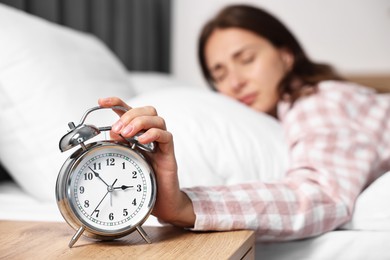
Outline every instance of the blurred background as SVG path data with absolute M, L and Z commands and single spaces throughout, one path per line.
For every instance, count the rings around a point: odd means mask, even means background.
M 292 1 L 286 0 L 246 0 L 242 1 L 222 0 L 206 0 L 188 1 L 172 0 L 172 34 L 172 72 L 182 80 L 189 80 L 197 84 L 205 84 L 200 75 L 200 71 L 196 59 L 196 48 L 197 34 L 205 21 L 224 5 L 232 3 L 247 3 L 262 7 L 275 15 L 285 23 L 300 41 L 309 56 L 316 61 L 331 63 L 342 73 L 359 81 L 370 81 L 366 83 L 384 85 L 377 88 L 386 87 L 390 90 L 390 0 L 296 0 Z
M 233 3 L 248 3 L 264 8 L 278 17 L 293 31 L 311 58 L 316 61 L 330 63 L 345 75 L 356 80 L 375 84 L 375 80 L 380 79 L 379 85 L 390 81 L 390 0 L 384 0 L 280 0 L 276 1 L 262 0 L 235 1 L 229 0 L 198 0 L 194 1 L 172 0 L 0 0 L 4 4 L 10 5 L 46 19 L 81 31 L 93 33 L 107 44 L 117 55 L 130 71 L 150 71 L 168 73 L 185 83 L 202 87 L 206 85 L 202 78 L 196 56 L 197 38 L 202 25 L 216 12 L 225 5 Z

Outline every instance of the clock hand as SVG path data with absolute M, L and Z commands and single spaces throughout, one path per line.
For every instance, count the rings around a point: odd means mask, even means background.
M 100 177 L 99 173 L 95 171 L 90 167 L 88 168 L 94 173 L 95 177 L 99 178 L 108 188 L 110 186 Z
M 119 187 L 115 187 L 112 189 L 120 189 L 124 190 L 128 188 L 133 188 L 133 186 L 129 186 L 123 185 Z
M 99 203 L 98 204 L 94 210 L 91 215 L 97 210 L 100 205 L 107 195 L 107 194 L 112 192 L 112 187 L 111 190 L 109 185 L 109 188 L 108 188 L 106 193 Z M 111 186 L 111 187 L 116 183 L 117 179 L 116 179 Z
M 109 192 L 108 190 L 106 193 L 99 203 L 94 210 L 91 215 L 92 217 L 92 215 L 97 209 L 100 205 Z
M 112 185 L 108 187 L 108 191 L 110 192 L 110 205 L 112 208 L 112 195 L 113 187 L 116 182 L 118 179 L 115 179 L 115 180 Z

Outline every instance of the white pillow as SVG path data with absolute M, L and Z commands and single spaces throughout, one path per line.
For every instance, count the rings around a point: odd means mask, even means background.
M 62 135 L 66 134 L 67 122 L 80 119 L 83 112 L 88 108 L 97 105 L 97 98 L 104 96 L 120 96 L 124 98 L 129 98 L 133 96 L 133 90 L 129 85 L 125 69 L 113 54 L 95 37 L 54 24 L 4 5 L 0 3 L 0 147 L 0 161 L 15 180 L 29 193 L 39 198 L 55 200 L 54 190 L 57 174 L 66 156 L 60 154 L 58 143 Z
M 131 70 L 128 74 L 128 79 L 136 94 L 140 94 L 172 87 L 191 87 L 188 85 L 183 86 L 183 83 L 172 75 L 171 74 L 155 72 L 131 72 Z
M 352 219 L 346 224 L 341 229 L 364 230 L 383 231 L 385 230 L 390 231 L 390 205 L 389 201 L 390 195 L 390 173 L 389 171 L 376 180 L 361 193 L 358 198 L 356 202 L 354 213 Z
M 255 180 L 269 181 L 281 178 L 284 174 L 287 166 L 287 147 L 284 142 L 281 126 L 277 121 L 269 116 L 257 112 L 229 98 L 207 90 L 184 87 L 182 88 L 173 88 L 143 94 L 127 101 L 130 106 L 140 106 L 151 105 L 155 107 L 160 115 L 165 119 L 168 130 L 173 133 L 176 154 L 179 170 L 179 179 L 182 187 L 202 185 L 219 185 L 240 183 Z

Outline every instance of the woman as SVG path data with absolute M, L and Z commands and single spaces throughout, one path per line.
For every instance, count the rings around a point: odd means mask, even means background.
M 288 142 L 291 162 L 284 178 L 280 182 L 266 183 L 260 182 L 218 187 L 197 187 L 180 190 L 177 175 L 177 168 L 174 151 L 173 137 L 167 130 L 164 121 L 152 107 L 132 108 L 126 113 L 117 112 L 122 116 L 112 127 L 112 133 L 115 139 L 118 134 L 128 138 L 141 130 L 147 130 L 139 139 L 140 143 L 158 142 L 158 150 L 151 158 L 156 172 L 159 190 L 153 214 L 163 221 L 195 230 L 216 230 L 255 229 L 259 240 L 288 240 L 315 236 L 334 229 L 351 219 L 356 198 L 367 185 L 390 168 L 390 124 L 386 118 L 390 111 L 390 102 L 378 97 L 372 90 L 345 82 L 328 66 L 314 63 L 309 60 L 295 38 L 282 23 L 264 11 L 249 6 L 237 5 L 227 7 L 204 26 L 199 43 L 199 57 L 203 73 L 212 88 L 243 103 L 257 111 L 270 114 L 281 122 Z M 99 104 L 104 107 L 119 105 L 130 107 L 118 98 L 99 99 Z

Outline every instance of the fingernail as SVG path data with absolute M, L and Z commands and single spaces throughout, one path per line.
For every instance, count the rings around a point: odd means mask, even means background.
M 142 135 L 138 136 L 138 141 L 142 142 L 143 140 L 147 140 L 148 136 L 149 137 L 147 133 L 143 133 Z
M 111 98 L 110 97 L 106 97 L 104 98 L 100 98 L 99 101 L 105 104 L 110 104 L 111 100 Z
M 112 126 L 112 130 L 116 133 L 120 133 L 120 132 L 123 127 L 123 124 L 120 120 L 118 121 Z
M 132 125 L 128 125 L 122 130 L 121 134 L 124 136 L 126 136 L 132 132 L 133 128 L 133 127 Z

